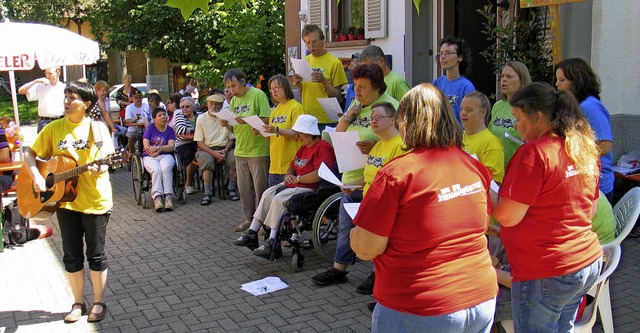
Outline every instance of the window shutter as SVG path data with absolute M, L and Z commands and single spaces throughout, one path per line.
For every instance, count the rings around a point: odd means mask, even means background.
M 365 39 L 374 38 L 382 38 L 387 37 L 387 0 L 365 0 Z
M 327 34 L 326 27 L 326 0 L 308 0 L 309 16 L 309 24 L 314 24 L 321 28 L 325 35 Z

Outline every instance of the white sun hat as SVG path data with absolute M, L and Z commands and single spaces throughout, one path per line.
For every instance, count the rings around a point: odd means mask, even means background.
M 321 135 L 318 127 L 318 121 L 316 117 L 309 115 L 300 115 L 291 129 L 297 132 L 302 133 L 313 135 Z

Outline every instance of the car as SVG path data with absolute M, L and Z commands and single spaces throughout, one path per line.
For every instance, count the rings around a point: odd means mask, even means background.
M 124 86 L 122 84 L 118 84 L 111 87 L 108 95 L 110 100 L 110 113 L 119 112 L 120 108 L 117 103 L 116 96 L 117 90 Z M 142 92 L 143 96 L 146 96 L 148 91 L 147 83 L 132 83 L 132 86 L 136 88 Z M 146 97 L 143 99 L 143 103 L 147 103 L 147 99 Z

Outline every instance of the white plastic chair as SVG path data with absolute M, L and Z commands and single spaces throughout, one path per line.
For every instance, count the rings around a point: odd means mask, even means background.
M 620 244 L 626 238 L 633 228 L 640 214 L 640 187 L 634 187 L 625 194 L 613 208 L 613 212 L 616 220 L 616 237 L 613 242 Z
M 613 242 L 603 245 L 604 261 L 602 272 L 599 276 L 592 290 L 594 293 L 594 301 L 586 307 L 580 320 L 575 323 L 574 332 L 578 333 L 587 332 L 591 332 L 596 319 L 596 308 L 601 309 L 603 300 L 609 301 L 608 284 L 610 275 L 614 272 L 618 265 L 620 260 L 622 251 L 620 245 L 614 242 Z M 611 332 L 613 332 L 613 327 L 611 327 Z
M 640 187 L 634 187 L 625 194 L 613 208 L 613 213 L 616 220 L 616 238 L 609 244 L 614 243 L 620 245 L 633 229 L 640 214 Z M 609 281 L 607 280 L 603 285 L 601 299 L 598 305 L 598 309 L 602 323 L 603 329 L 605 333 L 614 333 L 614 328 L 610 295 Z

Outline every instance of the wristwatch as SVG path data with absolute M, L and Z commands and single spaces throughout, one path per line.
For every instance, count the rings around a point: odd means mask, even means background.
M 300 183 L 300 175 L 297 175 L 297 183 Z

